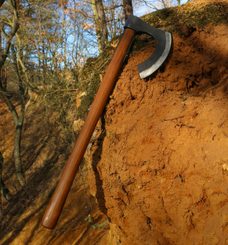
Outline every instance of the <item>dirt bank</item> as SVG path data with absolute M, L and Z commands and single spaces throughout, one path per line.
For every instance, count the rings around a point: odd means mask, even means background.
M 183 35 L 173 34 L 173 51 L 165 67 L 153 78 L 144 81 L 139 78 L 136 65 L 147 57 L 153 51 L 149 44 L 142 50 L 133 52 L 117 83 L 106 112 L 104 125 L 105 135 L 99 145 L 101 149 L 99 153 L 94 155 L 100 177 L 99 191 L 103 193 L 103 201 L 100 195 L 100 202 L 104 203 L 111 223 L 115 225 L 116 244 L 142 244 L 146 245 L 161 244 L 192 244 L 227 244 L 228 240 L 227 194 L 228 176 L 228 90 L 227 64 L 228 50 L 227 41 L 228 29 L 226 25 L 209 26 L 184 31 Z
M 23 188 L 18 187 L 12 156 L 14 136 L 14 127 L 11 116 L 4 105 L 0 102 L 0 149 L 5 159 L 3 171 L 4 181 L 11 194 L 9 202 L 1 198 L 0 219 L 0 245 L 16 244 L 28 244 L 43 245 L 47 244 L 112 245 L 219 245 L 228 244 L 228 190 L 228 82 L 227 65 L 228 49 L 227 42 L 228 30 L 225 9 L 228 3 L 223 2 L 198 0 L 181 7 L 167 9 L 145 16 L 145 20 L 151 24 L 155 23 L 173 32 L 173 50 L 166 64 L 153 77 L 143 80 L 138 77 L 137 64 L 146 59 L 153 50 L 153 43 L 145 37 L 138 40 L 119 78 L 104 115 L 88 148 L 85 160 L 80 167 L 65 206 L 55 230 L 50 231 L 41 227 L 40 222 L 46 206 L 57 182 L 61 170 L 70 152 L 72 141 L 57 126 L 56 111 L 45 113 L 46 109 L 37 101 L 33 101 L 26 112 L 26 117 L 22 143 L 22 154 L 23 168 L 26 178 L 26 184 Z M 89 103 L 101 76 L 101 70 L 90 64 L 83 74 L 90 74 L 92 79 L 84 78 L 88 82 L 84 88 L 89 93 L 77 115 L 87 112 Z M 97 66 L 104 67 L 108 60 L 109 54 L 104 58 L 93 59 Z
M 12 156 L 14 136 L 14 126 L 12 120 L 12 116 L 1 102 L 0 107 L 0 150 L 3 154 L 5 161 L 3 166 L 5 183 L 10 192 L 10 198 L 7 202 L 1 195 L 0 200 L 0 245 L 17 245 L 32 244 L 36 245 L 55 244 L 96 244 L 101 240 L 109 226 L 107 219 L 99 210 L 95 200 L 88 191 L 88 187 L 86 175 L 87 171 L 85 164 L 82 165 L 70 193 L 60 220 L 54 231 L 50 231 L 41 226 L 41 220 L 45 209 L 59 177 L 62 168 L 66 161 L 69 152 L 70 144 L 63 143 L 60 136 L 60 132 L 53 123 L 55 117 L 54 113 L 50 113 L 46 114 L 42 105 L 31 103 L 26 112 L 26 117 L 22 143 L 22 152 L 23 168 L 26 178 L 26 185 L 22 187 L 19 186 L 16 178 Z

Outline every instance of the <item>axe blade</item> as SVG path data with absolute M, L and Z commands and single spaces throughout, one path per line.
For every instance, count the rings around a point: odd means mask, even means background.
M 172 43 L 172 37 L 171 33 L 155 28 L 143 21 L 139 18 L 135 16 L 131 15 L 128 19 L 125 25 L 125 28 L 128 28 L 132 29 L 138 33 L 145 33 L 153 37 L 156 41 L 155 51 L 153 53 L 146 61 L 138 65 L 139 74 L 141 78 L 145 78 L 153 74 L 164 62 L 168 56 L 169 53 L 171 49 Z

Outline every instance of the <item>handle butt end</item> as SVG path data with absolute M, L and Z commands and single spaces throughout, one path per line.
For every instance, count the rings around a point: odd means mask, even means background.
M 46 209 L 41 222 L 41 225 L 46 228 L 51 230 L 54 229 L 57 223 L 59 217 L 58 213 L 54 212 L 53 213 L 54 209 L 53 208 L 49 206 L 50 207 L 46 207 L 48 208 Z

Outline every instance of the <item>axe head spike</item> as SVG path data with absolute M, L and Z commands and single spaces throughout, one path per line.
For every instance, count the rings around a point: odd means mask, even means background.
M 153 74 L 164 62 L 168 56 L 169 53 L 171 49 L 172 43 L 172 38 L 171 33 L 155 28 L 152 26 L 143 21 L 139 18 L 135 16 L 131 15 L 128 19 L 125 25 L 125 28 L 129 28 L 132 29 L 138 33 L 145 33 L 153 37 L 156 41 L 155 51 L 153 53 L 146 61 L 138 65 L 139 74 L 141 78 L 145 78 Z

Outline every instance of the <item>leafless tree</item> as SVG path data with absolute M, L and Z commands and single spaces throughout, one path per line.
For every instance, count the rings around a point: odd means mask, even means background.
M 161 9 L 171 7 L 176 5 L 180 5 L 181 4 L 181 0 L 134 0 L 133 3 L 134 6 L 143 6 L 147 7 L 152 11 Z
M 4 159 L 2 154 L 0 151 L 0 193 L 1 197 L 0 197 L 1 199 L 4 198 L 7 200 L 9 200 L 10 196 L 9 195 L 9 191 L 5 184 L 3 180 L 2 171 L 3 171 Z
M 108 35 L 106 19 L 104 8 L 102 0 L 91 0 L 92 10 L 93 8 L 94 19 L 96 32 L 98 44 L 98 49 L 101 54 L 105 49 L 108 39 Z
M 24 92 L 24 87 L 22 82 L 19 78 L 18 89 L 19 109 L 15 106 L 14 101 L 14 96 L 13 98 L 10 90 L 8 92 L 7 85 L 3 83 L 7 81 L 5 77 L 1 77 L 0 84 L 0 98 L 4 101 L 12 115 L 14 120 L 15 128 L 14 152 L 14 160 L 17 179 L 22 186 L 25 182 L 24 176 L 23 175 L 22 166 L 20 153 L 21 137 L 23 127 L 25 107 Z M 1 46 L 0 55 L 0 70 L 3 75 L 3 67 L 5 63 L 11 48 L 13 51 L 13 40 L 19 28 L 19 1 L 11 0 L 7 2 L 9 5 L 9 12 L 12 12 L 12 19 L 7 18 L 2 21 L 4 21 L 2 27 L 1 32 L 4 36 L 4 45 Z M 6 31 L 9 30 L 11 31 Z
M 133 14 L 133 5 L 132 0 L 123 0 L 123 8 L 125 20 L 126 21 L 128 17 L 129 16 Z
M 6 0 L 0 0 L 0 8 L 2 5 L 5 1 Z

